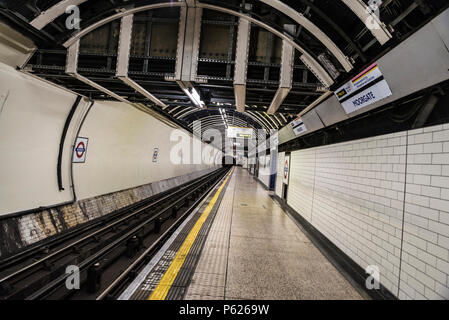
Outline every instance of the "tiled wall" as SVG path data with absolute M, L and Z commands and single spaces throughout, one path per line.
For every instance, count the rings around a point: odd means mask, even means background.
M 120 209 L 177 186 L 204 175 L 217 169 L 217 167 L 201 171 L 197 171 L 186 175 L 176 177 L 121 191 L 109 194 L 78 201 L 72 204 L 58 207 L 52 209 L 39 211 L 17 217 L 6 218 L 0 221 L 0 257 L 10 255 L 49 237 L 61 234 L 72 228 L 106 215 Z
M 449 267 L 449 125 L 448 125 L 410 131 L 408 136 L 407 175 L 403 252 L 401 273 L 400 298 L 406 299 L 437 298 L 444 297 L 449 300 L 449 285 L 448 281 Z
M 258 160 L 259 162 L 259 167 L 258 178 L 268 189 L 270 186 L 271 171 L 270 162 L 270 155 L 266 155 L 268 156 L 260 156 Z M 277 161 L 277 159 L 274 160 Z
M 430 298 L 449 299 L 449 293 L 449 124 L 429 128 L 387 135 L 294 152 L 292 154 L 288 204 L 310 222 L 323 234 L 363 268 L 372 265 L 379 266 L 382 284 L 392 293 L 402 299 L 413 299 Z
M 276 182 L 276 186 L 275 191 L 276 195 L 282 198 L 283 175 L 284 161 L 285 157 L 285 153 L 283 152 L 278 154 L 278 162 L 277 166 L 278 170 L 277 171 Z
M 302 152 L 294 152 L 291 154 L 290 175 L 288 195 L 287 200 L 289 205 L 296 209 L 296 211 L 300 212 L 305 219 L 309 222 L 311 222 L 311 213 L 312 215 L 314 184 L 316 155 L 314 150 L 305 150 Z

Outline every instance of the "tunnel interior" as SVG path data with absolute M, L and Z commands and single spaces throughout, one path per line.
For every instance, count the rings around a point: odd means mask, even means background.
M 445 0 L 178 0 L 0 0 L 0 16 L 0 188 L 0 300 L 311 300 L 378 300 L 449 300 L 449 3 Z M 67 279 L 76 279 L 69 287 Z

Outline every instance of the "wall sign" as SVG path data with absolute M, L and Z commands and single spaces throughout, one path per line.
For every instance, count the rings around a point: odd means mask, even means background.
M 297 136 L 307 131 L 307 129 L 305 125 L 301 119 L 302 118 L 298 118 L 295 120 L 296 126 L 293 127 L 293 130 L 296 136 Z
M 375 103 L 392 95 L 392 93 L 378 65 L 375 63 L 369 67 L 350 81 L 337 90 L 335 94 L 347 114 L 351 113 Z
M 151 160 L 155 163 L 156 163 L 158 158 L 159 150 L 158 148 L 154 148 L 153 156 L 153 160 Z
M 290 124 L 292 127 L 293 128 L 303 123 L 300 117 L 297 117 L 297 118 L 293 120 Z
M 86 159 L 87 148 L 88 144 L 88 138 L 78 137 L 76 140 L 74 147 L 72 163 L 84 163 Z
M 252 139 L 253 135 L 253 129 L 251 128 L 239 127 L 229 126 L 227 130 L 227 137 L 230 138 L 235 138 Z

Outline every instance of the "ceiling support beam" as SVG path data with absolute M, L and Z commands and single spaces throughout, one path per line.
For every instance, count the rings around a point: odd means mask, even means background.
M 347 72 L 352 70 L 353 66 L 350 60 L 326 34 L 322 30 L 303 15 L 286 4 L 279 0 L 260 0 L 260 1 L 273 8 L 283 13 L 292 19 L 301 26 L 305 28 L 309 32 L 313 35 L 332 53 Z
M 373 10 L 361 0 L 340 0 L 345 4 L 353 11 L 365 25 L 368 29 L 379 42 L 382 45 L 389 41 L 392 37 L 392 36 L 387 27 L 379 18 Z
M 182 117 L 183 115 L 193 111 L 194 110 L 198 110 L 195 108 L 188 107 L 186 108 L 182 108 L 184 109 L 180 111 L 173 115 L 173 117 L 177 118 L 178 119 Z
M 44 11 L 38 16 L 29 23 L 34 27 L 39 30 L 41 30 L 47 25 L 52 22 L 60 16 L 66 13 L 67 8 L 71 6 L 77 6 L 89 0 L 64 0 L 57 3 L 53 6 L 48 9 L 49 10 Z
M 235 63 L 234 80 L 233 84 L 234 86 L 235 102 L 236 108 L 238 112 L 245 112 L 246 94 L 246 87 L 247 75 L 248 59 L 250 38 L 251 24 L 247 19 L 240 18 L 237 32 L 236 53 Z
M 198 109 L 192 109 L 187 112 L 178 116 L 178 118 L 177 116 L 178 120 L 182 120 L 185 117 L 189 115 L 198 111 Z
M 314 24 L 303 15 L 279 0 L 260 0 L 260 1 L 285 14 L 302 26 L 322 42 L 337 59 L 339 61 L 346 71 L 352 70 L 352 65 L 349 60 L 335 44 L 319 27 Z M 30 22 L 32 26 L 39 30 L 43 29 L 47 25 L 52 22 L 60 16 L 66 13 L 66 8 L 72 5 L 77 6 L 89 0 L 62 0 L 42 13 Z M 172 2 L 168 5 L 178 6 L 183 5 L 192 6 L 192 7 L 197 5 L 197 0 L 183 0 L 185 1 Z M 342 0 L 355 12 L 359 10 L 360 4 L 353 4 L 353 2 L 362 2 L 359 0 Z M 150 5 L 149 7 L 167 6 L 167 4 L 161 3 L 163 4 Z M 356 13 L 362 21 L 366 21 L 366 14 L 361 16 Z M 363 3 L 362 6 L 367 7 Z
M 161 106 L 164 110 L 168 106 L 161 101 L 133 80 L 129 78 L 128 74 L 129 66 L 129 59 L 131 46 L 131 42 L 133 22 L 133 15 L 129 15 L 121 18 L 117 60 L 116 77 L 129 86 L 138 92 L 157 105 Z
M 157 118 L 168 125 L 174 128 L 178 128 L 178 125 L 174 123 L 152 110 L 140 104 L 135 104 L 115 93 L 107 89 L 93 81 L 77 73 L 78 66 L 79 48 L 80 44 L 80 40 L 78 39 L 68 47 L 67 54 L 66 67 L 65 72 L 69 75 L 78 80 L 112 97 L 119 101 L 129 104 L 136 108 Z
M 198 78 L 197 75 L 199 52 L 202 15 L 202 8 L 196 7 L 196 2 L 193 0 L 185 0 L 186 5 L 181 7 L 180 14 L 177 49 L 175 72 L 174 77 L 168 78 L 167 76 L 166 80 L 176 81 L 180 87 L 189 98 L 194 106 L 200 108 L 204 108 L 204 103 L 194 87 L 194 82 L 205 82 L 205 80 Z
M 270 122 L 270 123 L 274 125 L 273 129 L 274 127 L 274 129 L 278 129 L 279 126 L 278 125 L 273 119 L 272 116 L 268 115 L 265 111 L 264 113 L 263 111 L 262 116 L 265 116 Z
M 337 33 L 348 43 L 355 52 L 357 56 L 361 58 L 363 62 L 367 62 L 367 58 L 362 51 L 358 44 L 356 44 L 350 36 L 343 31 L 339 25 L 335 22 L 322 10 L 313 3 L 313 0 L 301 0 L 301 2 L 302 2 L 314 11 L 317 16 L 321 19 L 326 21 L 334 30 Z
M 199 3 L 196 5 L 206 9 L 208 9 L 226 13 L 237 16 L 242 19 L 246 20 L 259 26 L 272 33 L 278 37 L 282 39 L 290 42 L 301 54 L 300 59 L 310 70 L 317 78 L 322 84 L 326 88 L 328 88 L 335 82 L 329 74 L 319 62 L 302 47 L 298 44 L 292 39 L 276 29 L 252 17 L 240 12 L 214 5 L 207 4 L 203 3 Z
M 334 81 L 327 71 L 318 62 L 314 57 L 310 55 L 307 51 L 294 41 L 278 30 L 255 18 L 253 18 L 243 13 L 233 10 L 215 5 L 200 3 L 196 3 L 196 7 L 206 9 L 213 10 L 229 14 L 244 19 L 261 27 L 277 36 L 290 42 L 301 54 L 301 59 L 311 71 L 326 88 L 330 87 L 334 82 Z M 74 33 L 71 38 L 66 41 L 63 45 L 68 47 L 83 36 L 96 29 L 114 20 L 130 14 L 148 10 L 151 10 L 168 7 L 181 7 L 185 6 L 185 2 L 169 2 L 167 3 L 159 3 L 150 5 L 146 5 L 129 9 L 124 9 L 116 14 L 113 15 L 96 22 L 89 26 Z
M 272 115 L 277 111 L 291 90 L 293 81 L 294 59 L 294 55 L 295 51 L 292 45 L 283 39 L 282 44 L 281 66 L 280 73 L 280 82 L 279 87 L 270 106 L 268 110 L 268 114 Z M 284 27 L 287 32 L 291 34 L 295 33 L 296 26 L 292 25 L 285 25 Z
M 253 119 L 257 119 L 257 122 L 262 123 L 264 128 L 267 132 L 271 130 L 269 129 L 274 129 L 270 122 L 269 122 L 262 116 L 256 112 L 251 111 L 247 111 L 246 114 L 250 115 Z
M 170 7 L 181 7 L 186 5 L 182 2 L 170 2 L 166 3 L 162 2 L 162 3 L 153 4 L 149 5 L 144 5 L 139 7 L 126 9 L 125 7 L 117 13 L 100 20 L 88 26 L 73 33 L 69 39 L 63 43 L 63 46 L 67 48 L 77 40 L 96 29 L 108 23 L 127 15 L 133 14 L 144 11 Z
M 283 125 L 282 121 L 280 121 L 276 114 L 272 116 L 274 117 L 274 118 L 279 124 L 278 129 L 280 125 L 281 128 Z
M 120 101 L 127 103 L 132 104 L 131 102 L 109 90 L 96 83 L 81 75 L 77 73 L 80 40 L 76 40 L 73 44 L 69 46 L 67 53 L 66 68 L 65 72 L 69 75 L 86 84 L 114 98 Z
M 176 58 L 175 75 L 174 81 L 193 82 L 197 81 L 197 72 L 200 40 L 202 13 L 202 8 L 186 6 L 181 8 L 178 36 L 177 54 Z

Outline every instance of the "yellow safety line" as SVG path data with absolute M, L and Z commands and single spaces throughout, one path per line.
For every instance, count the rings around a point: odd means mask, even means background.
M 202 226 L 206 220 L 214 206 L 222 190 L 226 184 L 229 178 L 232 174 L 234 170 L 234 167 L 225 180 L 215 194 L 208 205 L 203 212 L 191 230 L 181 246 L 172 262 L 157 286 L 148 299 L 149 300 L 164 300 L 166 297 L 188 254 Z

